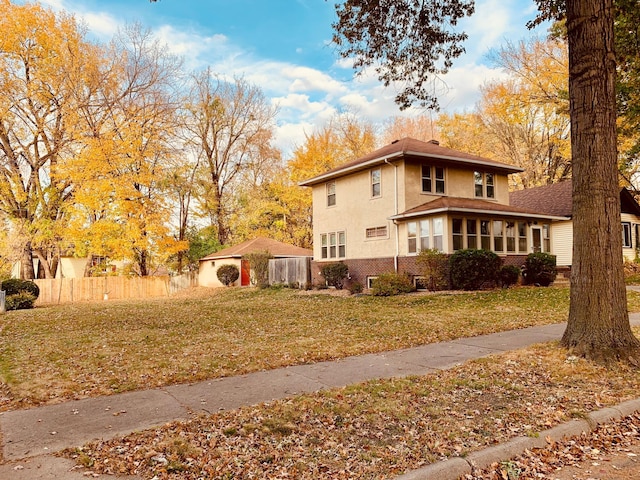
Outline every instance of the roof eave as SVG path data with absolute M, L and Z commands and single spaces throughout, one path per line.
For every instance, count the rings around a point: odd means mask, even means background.
M 483 166 L 506 171 L 510 173 L 517 173 L 526 171 L 523 168 L 504 164 L 505 165 L 500 165 L 490 162 L 474 159 L 464 158 L 452 156 L 433 154 L 429 154 L 421 152 L 406 151 L 405 155 L 434 158 L 451 161 Z
M 328 180 L 342 176 L 346 174 L 351 173 L 368 168 L 368 167 L 382 163 L 403 155 L 403 152 L 398 152 L 396 153 L 375 158 L 359 164 L 335 171 L 319 175 L 310 179 L 298 183 L 298 186 L 312 186 L 319 183 L 322 183 Z
M 298 183 L 298 186 L 311 186 L 361 170 L 365 169 L 371 166 L 383 163 L 392 159 L 409 156 L 430 158 L 482 166 L 507 172 L 509 174 L 523 172 L 524 168 L 507 165 L 499 165 L 489 162 L 473 159 L 411 151 L 401 151 L 375 158 L 362 163 L 332 172 L 323 174 Z
M 566 221 L 572 219 L 569 217 L 520 212 L 493 210 L 487 210 L 474 208 L 454 207 L 443 207 L 438 209 L 420 211 L 407 214 L 400 214 L 389 217 L 390 220 L 403 220 L 428 215 L 451 212 L 458 213 L 468 213 L 485 215 L 518 217 L 543 219 L 561 221 Z

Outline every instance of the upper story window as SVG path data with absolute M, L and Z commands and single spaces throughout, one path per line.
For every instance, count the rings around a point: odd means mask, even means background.
M 381 170 L 382 169 L 379 168 L 371 170 L 371 198 L 381 197 Z
M 445 171 L 444 167 L 433 166 L 429 165 L 422 165 L 421 170 L 422 188 L 422 192 L 427 193 L 445 194 Z
M 327 206 L 332 206 L 336 205 L 336 185 L 335 181 L 331 181 L 326 184 L 327 204 Z
M 493 173 L 486 173 L 474 171 L 474 176 L 475 196 L 478 197 L 495 198 L 495 179 Z

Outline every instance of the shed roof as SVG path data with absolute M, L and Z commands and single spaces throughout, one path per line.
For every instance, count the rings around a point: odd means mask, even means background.
M 281 242 L 272 239 L 261 237 L 246 241 L 234 246 L 215 252 L 200 259 L 199 261 L 211 260 L 225 258 L 239 258 L 247 254 L 267 251 L 273 256 L 278 258 L 314 256 L 312 250 L 306 249 Z
M 311 186 L 344 175 L 403 157 L 428 158 L 446 163 L 455 163 L 470 166 L 479 166 L 507 173 L 523 172 L 522 168 L 441 146 L 434 140 L 426 142 L 406 137 L 395 141 L 362 157 L 339 166 L 313 178 L 300 182 L 300 186 Z

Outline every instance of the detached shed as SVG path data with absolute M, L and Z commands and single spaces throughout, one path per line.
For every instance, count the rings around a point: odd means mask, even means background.
M 246 241 L 239 244 L 219 251 L 202 258 L 199 261 L 199 285 L 207 287 L 219 287 L 223 285 L 217 277 L 217 270 L 221 265 L 231 264 L 237 266 L 240 272 L 240 278 L 234 284 L 234 286 L 247 286 L 251 285 L 251 268 L 248 262 L 242 259 L 243 255 L 268 251 L 275 259 L 292 258 L 312 257 L 313 253 L 311 249 L 306 249 L 263 237 L 259 237 L 255 239 Z

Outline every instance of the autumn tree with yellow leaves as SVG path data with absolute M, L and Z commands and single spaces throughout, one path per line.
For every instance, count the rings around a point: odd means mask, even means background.
M 78 108 L 75 93 L 83 81 L 82 73 L 92 60 L 93 47 L 83 40 L 83 32 L 72 17 L 62 13 L 58 14 L 37 4 L 14 5 L 7 0 L 0 0 L 0 138 L 0 208 L 22 239 L 21 277 L 34 278 L 33 256 L 39 257 L 44 276 L 52 277 L 62 243 L 62 234 L 67 218 L 66 209 L 73 197 L 73 185 L 66 170 L 68 161 L 79 151 L 80 132 L 76 113 Z
M 516 44 L 508 43 L 492 55 L 493 63 L 503 69 L 508 75 L 507 79 L 486 84 L 481 89 L 481 98 L 473 111 L 468 113 L 444 114 L 439 117 L 438 122 L 442 143 L 449 147 L 492 158 L 522 167 L 526 171 L 512 176 L 513 188 L 526 188 L 554 183 L 571 178 L 570 124 L 568 98 L 568 61 L 565 41 L 553 38 L 525 40 Z
M 168 160 L 177 155 L 172 138 L 179 126 L 177 112 L 179 104 L 173 84 L 179 70 L 179 63 L 165 54 L 160 45 L 152 41 L 148 33 L 135 26 L 123 30 L 109 46 L 89 43 L 72 16 L 47 9 L 37 4 L 14 5 L 7 0 L 0 0 L 0 93 L 0 209 L 22 242 L 21 273 L 22 278 L 53 277 L 60 254 L 100 255 L 129 261 L 136 273 L 147 276 L 154 265 L 176 251 L 187 247 L 186 243 L 174 241 L 169 223 L 171 211 L 167 198 L 166 178 L 169 172 Z M 34 272 L 33 256 L 38 257 L 41 272 Z
M 76 182 L 73 212 L 73 227 L 69 231 L 69 236 L 74 239 L 77 253 L 106 256 L 129 260 L 136 274 L 146 276 L 172 255 L 188 248 L 187 242 L 174 239 L 169 223 L 173 205 L 168 200 L 169 182 L 175 171 L 174 158 L 180 154 L 174 146 L 177 142 L 176 135 L 180 127 L 179 107 L 180 99 L 175 83 L 180 73 L 180 61 L 165 53 L 161 45 L 150 37 L 149 33 L 134 25 L 120 32 L 106 51 L 110 60 L 98 76 L 101 80 L 81 111 L 80 118 L 85 134 L 84 146 L 74 160 L 71 176 Z

